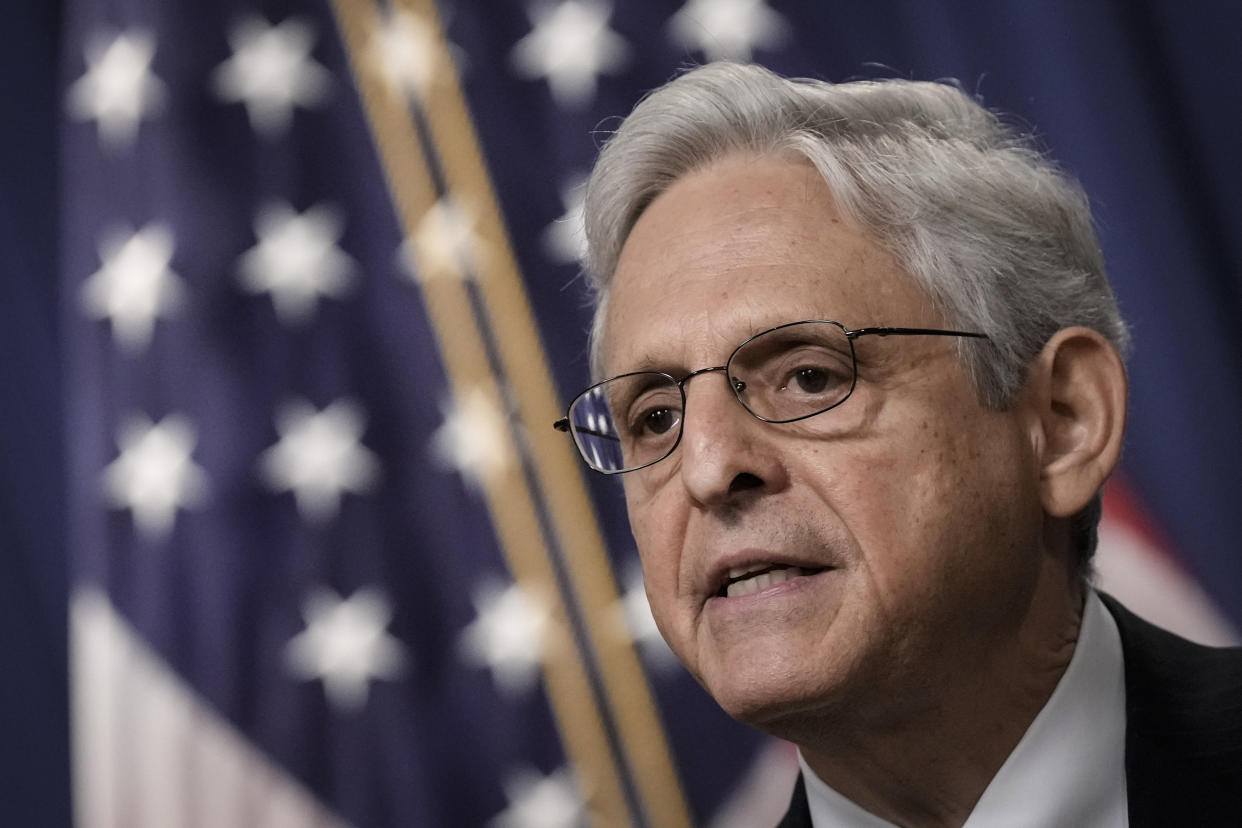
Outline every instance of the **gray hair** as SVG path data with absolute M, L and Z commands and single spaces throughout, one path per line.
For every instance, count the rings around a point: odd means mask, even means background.
M 601 343 L 610 285 L 623 244 L 645 208 L 677 179 L 731 153 L 795 153 L 808 159 L 823 177 L 838 207 L 913 278 L 951 327 L 987 333 L 989 340 L 961 340 L 958 352 L 983 405 L 1005 408 L 1023 385 L 1027 367 L 1054 333 L 1068 326 L 1084 326 L 1100 333 L 1124 356 L 1130 339 L 1108 282 L 1086 198 L 1080 186 L 1022 136 L 953 85 L 893 79 L 836 84 L 806 79 L 786 79 L 760 67 L 718 62 L 685 73 L 643 99 L 603 148 L 588 184 L 585 219 L 588 248 L 585 272 L 597 298 L 591 348 L 593 369 L 598 373 L 602 364 Z M 1084 567 L 1094 549 L 1099 496 L 1073 520 Z

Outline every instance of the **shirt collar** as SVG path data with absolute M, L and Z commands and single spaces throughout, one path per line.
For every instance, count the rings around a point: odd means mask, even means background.
M 1068 667 L 1046 703 L 982 795 L 963 828 L 982 828 L 1060 825 L 1088 825 L 1121 828 L 1128 826 L 1124 763 L 1125 735 L 1125 699 L 1123 654 L 1117 625 L 1093 590 L 1086 598 L 1079 637 Z M 892 824 L 873 815 L 841 795 L 814 774 L 799 753 L 814 828 L 853 826 L 860 828 L 893 828 Z

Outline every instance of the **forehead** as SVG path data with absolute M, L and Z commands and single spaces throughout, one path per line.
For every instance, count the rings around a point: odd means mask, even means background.
M 782 323 L 815 318 L 833 319 L 851 327 L 884 324 L 927 324 L 930 312 L 922 293 L 889 256 L 840 212 L 817 169 L 800 157 L 742 154 L 727 157 L 681 178 L 654 200 L 636 223 L 623 248 L 612 283 L 602 344 L 605 371 L 611 373 L 684 361 L 720 360 L 748 335 Z

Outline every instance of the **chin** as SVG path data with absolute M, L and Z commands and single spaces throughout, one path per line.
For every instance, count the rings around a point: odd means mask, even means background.
M 770 675 L 739 681 L 739 676 L 733 675 L 728 681 L 705 685 L 706 689 L 729 716 L 748 725 L 783 738 L 789 738 L 785 733 L 798 730 L 795 722 L 803 720 L 809 715 L 820 716 L 833 707 L 832 694 L 819 687 L 808 687 L 802 682 L 783 681 Z

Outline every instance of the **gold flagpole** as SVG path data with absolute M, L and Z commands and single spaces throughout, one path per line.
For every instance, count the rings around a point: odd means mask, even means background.
M 537 492 L 515 461 L 481 480 L 501 547 L 516 581 L 529 593 L 548 601 L 557 632 L 545 650 L 544 667 L 548 693 L 568 753 L 594 821 L 601 825 L 690 826 L 688 811 L 645 677 L 629 640 L 618 632 L 613 614 L 618 597 L 602 539 L 570 448 L 548 425 L 558 416 L 555 393 L 522 283 L 435 11 L 429 2 L 405 3 L 403 10 L 433 29 L 442 58 L 421 99 L 448 193 L 476 217 L 483 250 L 473 258 L 487 317 L 480 320 L 469 294 L 464 262 L 435 262 L 439 277 L 420 282 L 454 394 L 488 400 L 497 412 L 507 408 L 489 359 L 481 325 L 491 324 L 524 439 L 529 439 Z M 334 8 L 398 216 L 407 238 L 416 238 L 420 225 L 439 200 L 408 99 L 368 59 L 370 42 L 380 30 L 381 16 L 372 0 L 334 0 Z M 567 607 L 557 586 L 556 563 L 542 541 L 539 507 L 546 510 L 561 547 L 576 607 Z M 592 680 L 565 627 L 574 610 L 583 617 L 591 651 L 583 656 L 596 661 L 603 692 L 593 693 Z M 609 744 L 609 722 L 621 744 L 620 754 Z M 610 710 L 599 710 L 597 694 Z

